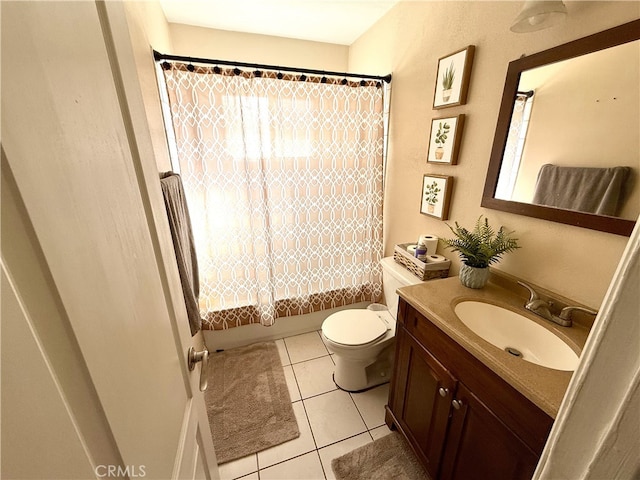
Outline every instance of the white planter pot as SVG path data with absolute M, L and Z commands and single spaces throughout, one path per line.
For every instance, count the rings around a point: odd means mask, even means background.
M 480 289 L 484 287 L 489 279 L 489 267 L 483 268 L 472 267 L 463 263 L 459 273 L 459 277 L 461 284 L 469 288 Z

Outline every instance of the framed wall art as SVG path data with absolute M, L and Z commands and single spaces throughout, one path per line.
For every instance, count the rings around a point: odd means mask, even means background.
M 451 117 L 432 119 L 430 136 L 426 162 L 456 165 L 459 153 L 465 117 L 464 113 L 456 116 Z
M 438 64 L 433 106 L 434 109 L 444 108 L 457 105 L 464 105 L 466 102 L 467 94 L 475 49 L 475 46 L 469 45 L 468 47 L 448 55 L 439 59 Z
M 423 178 L 422 193 L 420 213 L 437 218 L 441 220 L 447 220 L 449 211 L 452 186 L 454 177 L 431 174 L 425 174 Z

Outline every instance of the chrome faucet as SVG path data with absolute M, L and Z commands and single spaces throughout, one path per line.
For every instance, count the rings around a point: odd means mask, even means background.
M 591 309 L 583 307 L 577 306 L 567 306 L 562 309 L 559 316 L 555 316 L 553 317 L 563 322 L 569 322 L 567 326 L 571 326 L 572 323 L 571 316 L 573 310 L 581 311 L 595 316 L 598 314 L 598 311 Z M 560 324 L 564 326 L 563 323 Z
M 530 297 L 529 301 L 525 303 L 524 307 L 533 313 L 546 319 L 546 320 L 553 321 L 553 316 L 551 312 L 552 303 L 545 300 L 541 299 L 536 291 L 530 286 L 522 281 L 518 281 L 518 284 L 528 289 L 530 293 Z
M 551 312 L 551 307 L 553 306 L 553 302 L 541 299 L 535 290 L 524 282 L 518 281 L 518 284 L 528 289 L 530 293 L 530 299 L 525 303 L 524 307 L 533 313 L 561 326 L 569 327 L 572 326 L 572 312 L 576 310 L 595 315 L 597 315 L 597 311 L 588 308 L 577 306 L 569 306 L 562 308 L 559 315 L 556 315 Z

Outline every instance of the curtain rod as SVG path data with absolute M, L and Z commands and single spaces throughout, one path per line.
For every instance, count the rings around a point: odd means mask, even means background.
M 279 71 L 283 71 L 299 73 L 305 73 L 343 77 L 377 80 L 381 80 L 387 83 L 391 82 L 392 74 L 384 76 L 364 75 L 351 73 L 327 71 L 279 66 L 251 63 L 236 62 L 174 55 L 167 54 L 163 54 L 153 50 L 153 54 L 156 61 L 167 60 L 179 61 L 191 63 L 196 63 L 222 65 Z

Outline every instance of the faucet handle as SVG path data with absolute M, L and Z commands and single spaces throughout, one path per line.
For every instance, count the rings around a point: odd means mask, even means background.
M 526 288 L 530 293 L 530 298 L 528 303 L 530 304 L 530 303 L 539 299 L 539 296 L 535 290 L 530 286 L 524 282 L 520 281 L 516 282 L 522 286 Z
M 571 315 L 574 310 L 581 311 L 590 314 L 594 315 L 594 316 L 598 314 L 598 311 L 591 309 L 583 307 L 577 306 L 567 306 L 562 309 L 560 313 L 559 318 L 563 320 L 571 320 Z

